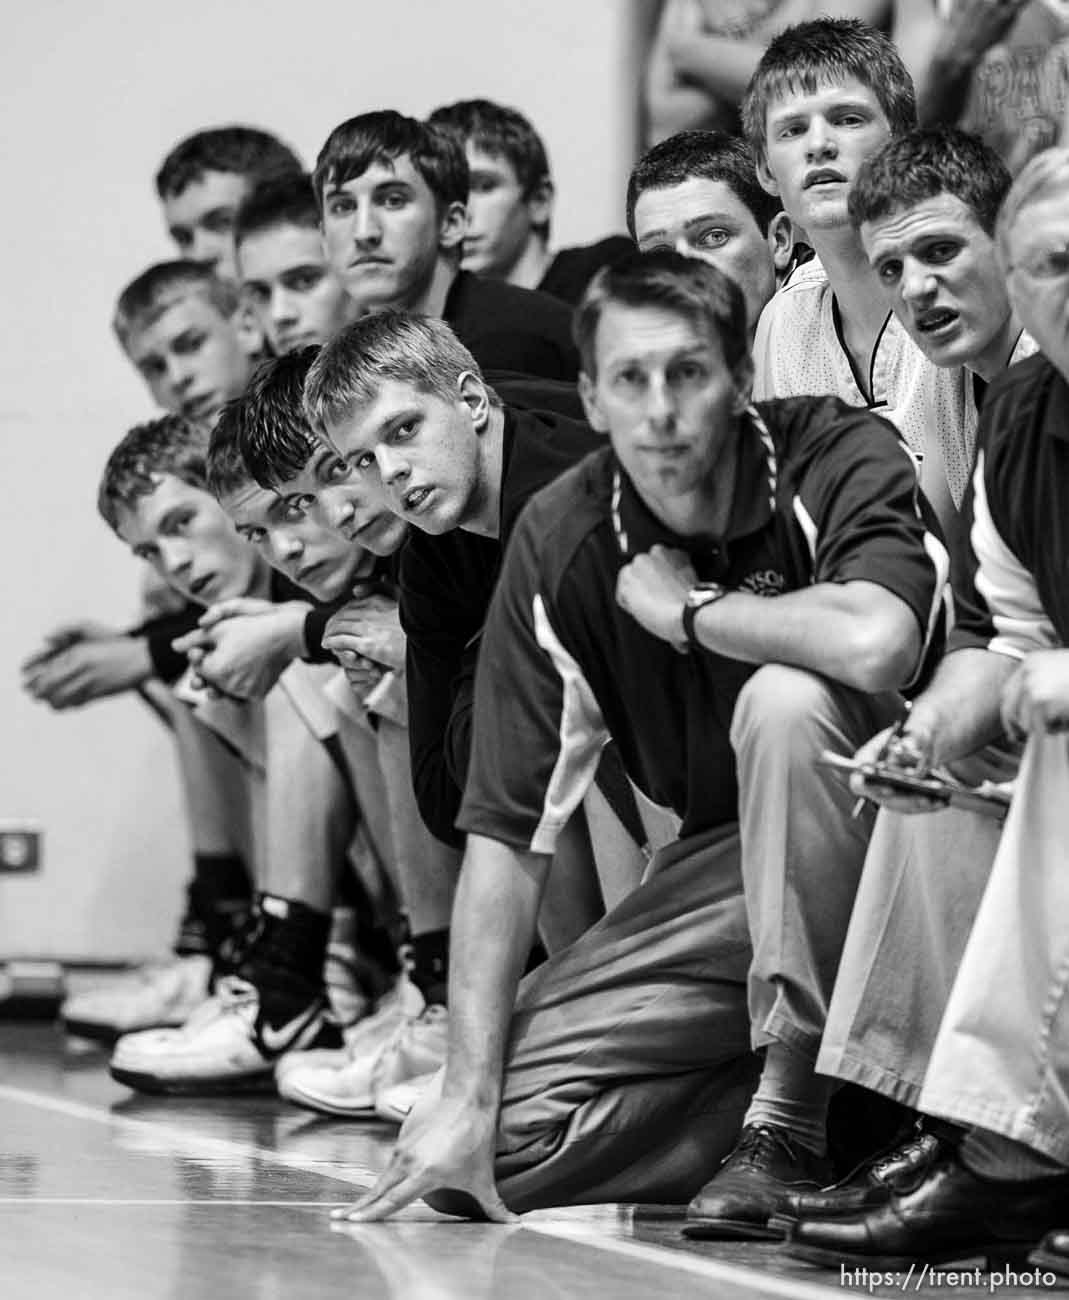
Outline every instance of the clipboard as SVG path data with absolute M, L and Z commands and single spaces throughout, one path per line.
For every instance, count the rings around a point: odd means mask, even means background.
M 1008 813 L 1012 797 L 1012 786 L 986 782 L 978 786 L 966 786 L 936 770 L 921 776 L 892 765 L 878 762 L 861 762 L 825 750 L 816 761 L 817 765 L 836 771 L 847 781 L 851 775 L 859 775 L 866 784 L 876 785 L 895 793 L 924 797 L 943 807 L 957 807 L 1002 821 Z

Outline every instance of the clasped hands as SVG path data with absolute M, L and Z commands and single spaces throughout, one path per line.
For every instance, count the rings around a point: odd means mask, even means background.
M 278 603 L 258 598 L 241 597 L 219 602 L 209 607 L 201 617 L 196 629 L 173 642 L 175 649 L 186 655 L 195 673 L 194 685 L 203 686 L 211 697 L 223 696 L 242 700 L 257 700 L 265 697 L 291 662 L 305 654 L 304 623 L 310 607 L 302 601 Z
M 398 671 L 404 668 L 406 647 L 396 602 L 386 596 L 373 595 L 352 600 L 336 612 L 328 622 L 323 640 L 324 647 L 336 656 L 341 664 L 351 687 L 359 694 L 365 694 L 389 671 Z

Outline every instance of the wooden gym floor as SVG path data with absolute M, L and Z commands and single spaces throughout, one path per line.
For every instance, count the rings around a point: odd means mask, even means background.
M 0 1024 L 0 1299 L 13 1300 L 326 1300 L 336 1296 L 354 1300 L 620 1300 L 775 1297 L 820 1300 L 846 1294 L 989 1295 L 989 1286 L 951 1286 L 923 1274 L 879 1287 L 789 1261 L 772 1246 L 687 1243 L 670 1218 L 639 1220 L 627 1206 L 604 1206 L 530 1214 L 515 1228 L 446 1222 L 423 1207 L 388 1225 L 332 1226 L 328 1211 L 371 1182 L 388 1149 L 392 1130 L 317 1117 L 273 1098 L 173 1100 L 137 1096 L 109 1079 L 104 1049 L 68 1041 L 52 1025 Z M 998 1287 L 999 1296 L 1035 1295 L 1033 1287 Z

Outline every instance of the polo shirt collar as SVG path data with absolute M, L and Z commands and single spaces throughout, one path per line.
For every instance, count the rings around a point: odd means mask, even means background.
M 736 487 L 727 531 L 721 539 L 681 537 L 673 532 L 652 513 L 614 456 L 611 513 L 618 547 L 622 555 L 629 557 L 646 552 L 654 545 L 659 544 L 682 549 L 694 555 L 706 552 L 722 556 L 731 542 L 752 535 L 765 527 L 774 512 L 779 472 L 777 455 L 768 427 L 752 404 L 743 414 L 740 423 Z

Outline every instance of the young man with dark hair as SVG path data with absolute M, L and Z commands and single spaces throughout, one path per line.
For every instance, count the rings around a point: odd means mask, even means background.
M 844 956 L 870 978 L 854 982 L 846 1008 L 849 1039 L 838 1034 L 826 1064 L 838 1077 L 858 1077 L 955 1129 L 955 1136 L 886 1175 L 865 1169 L 842 1190 L 796 1203 L 791 1250 L 835 1266 L 898 1259 L 929 1261 L 991 1253 L 1019 1262 L 1046 1230 L 1069 1222 L 1065 904 L 1066 784 L 1069 767 L 1069 591 L 1066 587 L 1069 365 L 1066 338 L 1069 150 L 1041 153 L 1024 169 L 1004 202 L 996 231 L 998 258 L 1015 312 L 1044 352 L 999 373 L 988 391 L 981 416 L 976 464 L 967 501 L 969 564 L 955 579 L 956 620 L 946 657 L 885 753 L 888 764 L 914 777 L 945 766 L 968 786 L 992 775 L 998 757 L 1001 780 L 1016 779 L 1005 827 L 976 813 L 940 811 L 931 801 L 867 782 L 864 792 L 882 803 L 873 844 L 883 822 L 937 823 L 955 818 L 933 881 L 932 863 L 906 858 L 873 874 L 866 913 L 856 912 Z M 893 895 L 907 911 L 898 943 L 880 933 L 897 920 L 883 900 Z M 1035 1263 L 1066 1270 L 1056 1237 Z M 985 823 L 968 835 L 968 821 Z
M 584 363 L 582 393 L 593 426 L 612 441 L 533 498 L 514 527 L 479 654 L 472 758 L 459 825 L 469 836 L 455 910 L 450 1053 L 439 1088 L 416 1105 L 381 1181 L 342 1218 L 381 1218 L 429 1191 L 436 1206 L 498 1218 L 541 1205 L 610 1200 L 679 1201 L 694 1196 L 691 1226 L 711 1235 L 758 1235 L 788 1186 L 821 1177 L 827 1090 L 811 1069 L 869 825 L 849 818 L 851 795 L 813 762 L 825 746 L 849 752 L 897 708 L 896 692 L 922 672 L 938 621 L 939 581 L 916 500 L 915 474 L 891 427 L 830 397 L 751 405 L 745 305 L 737 285 L 716 269 L 666 249 L 599 272 L 579 309 L 575 331 Z M 655 858 L 644 882 L 613 912 L 516 990 L 557 833 L 589 783 L 602 745 L 611 734 L 635 783 L 682 818 L 681 838 Z M 416 471 L 420 454 L 380 444 L 373 449 L 386 488 L 414 520 L 480 519 L 497 506 Z M 466 375 L 457 387 L 469 411 L 483 409 Z M 707 1188 L 698 1188 L 740 1139 Z M 749 1048 L 765 1049 L 763 1073 Z
M 393 308 L 443 318 L 484 367 L 556 380 L 574 381 L 579 363 L 570 336 L 569 309 L 548 295 L 475 275 L 460 268 L 469 188 L 468 165 L 461 145 L 452 135 L 390 110 L 357 116 L 334 128 L 320 152 L 313 177 L 321 214 L 327 256 L 361 313 Z
M 164 159 L 155 178 L 156 191 L 162 205 L 166 226 L 182 257 L 209 264 L 223 278 L 231 280 L 237 277 L 234 256 L 234 222 L 239 205 L 260 181 L 302 173 L 301 163 L 291 149 L 266 131 L 246 126 L 237 125 L 202 130 L 179 142 Z
M 957 516 L 970 472 L 976 413 L 963 371 L 933 368 L 887 308 L 847 210 L 848 197 L 862 164 L 888 140 L 916 126 L 915 94 L 907 72 L 890 39 L 855 20 L 819 19 L 789 28 L 773 40 L 759 62 L 741 107 L 745 134 L 755 154 L 762 183 L 806 233 L 818 259 L 799 268 L 762 314 L 755 340 L 756 392 L 759 397 L 831 392 L 851 404 L 878 410 L 895 425 L 918 460 L 921 484 L 950 539 L 961 527 Z
M 550 240 L 555 192 L 545 145 L 530 121 L 518 111 L 482 98 L 439 107 L 427 119 L 428 125 L 454 134 L 466 152 L 470 174 L 467 229 L 464 238 L 462 268 L 525 288 L 537 289 L 572 304 L 578 301 L 595 271 L 629 252 L 632 245 L 624 236 L 611 236 L 591 245 L 552 251 Z
M 642 252 L 667 246 L 685 254 L 699 256 L 729 274 L 743 290 L 751 334 L 780 277 L 786 271 L 792 256 L 791 222 L 778 203 L 758 182 L 753 155 L 744 141 L 719 132 L 687 130 L 652 147 L 633 169 L 628 184 L 626 204 L 628 230 Z
M 388 838 L 391 880 L 408 922 L 411 946 L 408 976 L 419 992 L 418 1006 L 406 1020 L 394 1006 L 383 1013 L 394 1031 L 387 1044 L 369 1021 L 339 1061 L 292 1059 L 278 1078 L 282 1095 L 328 1113 L 355 1116 L 371 1114 L 387 1089 L 437 1067 L 444 1058 L 448 925 L 460 855 L 435 841 L 422 824 L 412 789 L 404 676 L 405 643 L 397 619 L 391 557 L 404 542 L 408 526 L 388 510 L 380 495 L 313 437 L 302 408 L 303 384 L 315 352 L 310 349 L 268 363 L 257 372 L 244 398 L 226 411 L 213 437 L 213 462 L 225 439 L 240 458 L 240 469 L 225 476 L 213 475 L 213 486 L 236 527 L 279 568 L 298 566 L 293 576 L 326 601 L 351 592 L 354 597 L 327 626 L 324 644 L 329 648 L 358 632 L 362 678 L 354 699 L 340 709 L 338 738 L 361 807 L 379 839 Z M 342 663 L 356 659 L 356 652 L 340 651 Z
M 261 182 L 243 202 L 236 215 L 234 230 L 238 276 L 245 299 L 276 356 L 325 342 L 355 314 L 356 306 L 324 254 L 319 211 L 310 177 L 289 175 Z
M 309 1045 L 341 1046 L 337 1026 L 328 1021 L 324 973 L 332 925 L 331 910 L 353 831 L 351 790 L 329 747 L 321 714 L 332 712 L 322 690 L 324 671 L 293 661 L 260 701 L 200 699 L 180 720 L 200 758 L 211 748 L 216 762 L 204 765 L 198 789 L 210 823 L 244 827 L 244 839 L 255 847 L 259 891 L 254 928 L 233 957 L 233 973 L 217 981 L 212 999 L 182 1029 L 149 1031 L 120 1038 L 112 1062 L 112 1075 L 135 1088 L 161 1092 L 237 1091 L 269 1085 L 277 1058 Z M 101 481 L 100 512 L 119 537 L 188 600 L 202 606 L 286 598 L 297 589 L 278 578 L 233 527 L 208 486 L 227 477 L 227 464 L 210 465 L 207 432 L 177 417 L 133 428 L 110 456 Z M 316 556 L 286 554 L 289 577 L 306 581 L 315 558 L 321 570 L 342 556 L 352 565 L 352 549 L 331 535 L 317 539 Z M 302 628 L 308 605 L 294 602 L 295 630 Z M 180 683 L 176 699 L 199 700 Z M 256 634 L 260 618 L 251 611 L 245 616 Z M 197 663 L 198 672 L 208 677 L 207 655 Z
M 849 199 L 848 212 L 887 302 L 916 344 L 936 367 L 964 366 L 985 386 L 1008 365 L 1036 350 L 1012 307 L 994 247 L 997 213 L 1011 185 L 1011 176 L 997 154 L 976 137 L 953 128 L 927 128 L 893 138 L 861 167 Z

